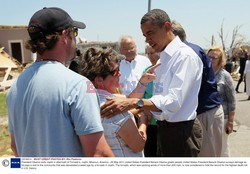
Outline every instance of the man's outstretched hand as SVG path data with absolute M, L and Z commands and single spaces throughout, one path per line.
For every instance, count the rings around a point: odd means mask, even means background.
M 136 103 L 138 99 L 133 98 L 117 97 L 106 97 L 107 101 L 101 108 L 101 113 L 102 117 L 106 117 L 109 118 L 113 116 L 129 110 L 133 108 L 134 107 L 136 107 Z

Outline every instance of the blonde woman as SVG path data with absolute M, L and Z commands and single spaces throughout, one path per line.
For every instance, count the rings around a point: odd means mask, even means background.
M 208 50 L 208 56 L 211 60 L 213 69 L 214 70 L 216 79 L 218 92 L 219 92 L 222 98 L 222 104 L 224 112 L 224 130 L 222 134 L 222 151 L 221 155 L 222 157 L 226 157 L 230 156 L 230 154 L 228 142 L 228 136 L 233 130 L 233 124 L 235 113 L 235 105 L 236 107 L 235 98 L 235 91 L 233 87 L 233 80 L 231 76 L 227 71 L 223 69 L 226 63 L 225 53 L 224 52 L 220 47 L 214 46 Z

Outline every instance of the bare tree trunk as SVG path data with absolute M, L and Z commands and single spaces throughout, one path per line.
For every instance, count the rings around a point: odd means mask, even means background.
M 213 46 L 215 44 L 214 35 L 212 35 L 211 46 Z
M 232 48 L 236 45 L 238 45 L 238 43 L 236 43 L 236 39 L 238 38 L 238 34 L 239 30 L 242 26 L 238 26 L 234 27 L 232 35 L 232 41 L 230 45 L 230 48 Z M 239 42 L 244 42 L 242 40 Z
M 218 32 L 219 36 L 219 37 L 221 40 L 223 50 L 226 51 L 226 49 L 231 50 L 232 50 L 232 57 L 238 57 L 238 53 L 237 48 L 239 48 L 243 45 L 248 45 L 249 43 L 249 41 L 247 41 L 246 37 L 240 34 L 239 35 L 239 31 L 242 26 L 243 25 L 238 25 L 234 27 L 232 34 L 230 47 L 226 47 L 226 41 L 227 35 L 225 38 L 224 31 L 224 19 L 223 19 L 220 30 L 220 32 Z M 213 44 L 213 41 L 212 42 Z
M 224 51 L 226 50 L 225 45 L 224 31 L 223 26 L 224 22 L 224 18 L 221 25 L 220 33 L 219 31 L 219 36 L 221 40 L 222 44 L 222 47 Z

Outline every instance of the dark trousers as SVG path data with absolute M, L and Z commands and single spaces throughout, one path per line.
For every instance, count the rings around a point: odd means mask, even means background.
M 146 145 L 145 143 L 144 152 L 144 156 L 147 157 L 157 157 L 157 126 L 155 125 L 148 125 L 147 128 L 146 132 L 147 136 Z
M 240 79 L 239 79 L 235 90 L 238 92 L 239 86 L 243 80 L 245 86 L 244 87 L 244 92 L 246 92 L 246 82 L 244 77 L 243 79 L 244 74 L 242 72 L 240 75 Z
M 157 121 L 157 140 L 158 150 L 157 155 L 163 157 L 197 157 L 201 147 L 202 141 L 202 127 L 198 119 L 195 119 L 195 120 L 179 122 L 173 123 L 165 121 Z

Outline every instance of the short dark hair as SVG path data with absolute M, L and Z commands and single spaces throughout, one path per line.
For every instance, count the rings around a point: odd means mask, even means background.
M 150 22 L 153 24 L 158 25 L 160 27 L 162 27 L 165 23 L 166 22 L 171 22 L 171 21 L 167 13 L 164 11 L 160 9 L 154 9 L 150 11 L 143 16 L 141 20 L 141 25 L 149 21 Z

